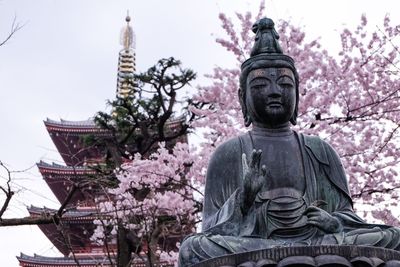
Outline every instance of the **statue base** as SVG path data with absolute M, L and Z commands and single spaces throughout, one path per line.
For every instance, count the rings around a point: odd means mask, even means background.
M 394 250 L 376 247 L 343 245 L 344 246 L 334 245 L 327 245 L 325 246 L 308 246 L 286 247 L 279 247 L 233 254 L 211 259 L 204 261 L 192 266 L 195 267 L 315 267 L 313 266 L 324 267 L 342 266 L 349 267 L 400 267 L 400 252 Z

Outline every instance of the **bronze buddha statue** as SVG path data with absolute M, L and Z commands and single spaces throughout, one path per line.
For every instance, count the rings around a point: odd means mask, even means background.
M 207 172 L 204 203 L 202 232 L 186 238 L 180 248 L 180 266 L 189 266 L 207 259 L 229 254 L 280 246 L 292 246 L 336 244 L 376 246 L 400 250 L 400 228 L 383 225 L 369 224 L 365 222 L 354 213 L 345 173 L 338 155 L 329 144 L 317 137 L 304 135 L 291 129 L 290 124 L 296 124 L 299 98 L 299 81 L 293 58 L 282 53 L 275 30 L 269 27 L 274 24 L 271 19 L 263 18 L 253 26 L 257 39 L 250 58 L 241 65 L 239 97 L 246 126 L 253 126 L 248 133 L 235 137 L 219 146 L 210 160 Z

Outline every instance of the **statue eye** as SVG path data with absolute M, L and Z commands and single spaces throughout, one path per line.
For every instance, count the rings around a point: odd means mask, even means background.
M 266 79 L 257 79 L 253 80 L 250 84 L 250 88 L 257 90 L 257 89 L 261 89 L 266 87 L 271 83 Z
M 281 79 L 279 79 L 278 84 L 281 87 L 287 89 L 294 88 L 294 85 L 292 81 L 291 80 L 291 79 L 285 77 Z
M 291 83 L 279 83 L 279 86 L 284 88 L 287 89 L 293 88 L 295 86 Z
M 261 89 L 266 87 L 266 84 L 264 83 L 258 83 L 260 84 L 255 84 L 251 85 L 251 88 L 254 89 Z

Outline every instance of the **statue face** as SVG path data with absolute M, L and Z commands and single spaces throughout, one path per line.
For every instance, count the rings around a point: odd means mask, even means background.
M 296 100 L 295 78 L 293 72 L 288 68 L 262 68 L 253 70 L 252 70 L 247 77 L 246 96 L 245 102 L 250 117 L 255 124 L 260 124 L 267 127 L 275 127 L 285 123 L 289 122 L 295 110 Z

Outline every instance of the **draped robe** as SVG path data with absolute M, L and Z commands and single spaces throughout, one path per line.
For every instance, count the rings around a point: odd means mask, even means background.
M 342 164 L 337 154 L 330 145 L 317 137 L 295 133 L 301 155 L 303 168 L 305 181 L 305 190 L 301 196 L 291 190 L 283 192 L 284 196 L 276 196 L 278 201 L 275 211 L 283 207 L 283 212 L 295 211 L 293 217 L 296 221 L 292 227 L 285 227 L 281 232 L 272 223 L 266 223 L 262 230 L 254 231 L 259 220 L 257 212 L 250 209 L 246 215 L 242 214 L 239 204 L 239 190 L 242 186 L 243 180 L 242 154 L 245 153 L 249 159 L 254 146 L 250 134 L 245 134 L 230 140 L 218 147 L 209 163 L 207 174 L 203 212 L 203 222 L 202 233 L 188 237 L 182 244 L 180 250 L 180 266 L 188 266 L 207 259 L 223 255 L 279 246 L 342 244 L 369 245 L 400 250 L 400 229 L 384 225 L 370 224 L 365 222 L 354 213 L 347 180 Z M 338 233 L 325 233 L 316 227 L 299 222 L 303 220 L 304 215 L 300 212 L 303 206 L 307 207 L 320 200 L 326 203 L 322 208 L 341 222 L 342 228 Z M 274 208 L 268 207 L 265 216 L 267 222 L 274 214 Z M 281 205 L 279 199 L 283 197 L 288 202 Z M 304 203 L 299 202 L 301 198 Z

